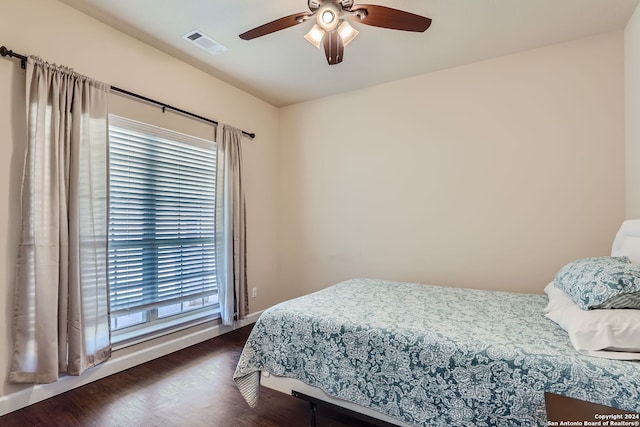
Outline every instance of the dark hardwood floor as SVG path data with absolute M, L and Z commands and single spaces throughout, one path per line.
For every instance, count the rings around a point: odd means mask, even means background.
M 309 425 L 309 405 L 303 400 L 261 387 L 258 407 L 253 409 L 246 404 L 233 382 L 232 375 L 246 339 L 251 330 L 249 326 L 116 374 L 0 417 L 0 427 L 50 426 L 61 427 L 184 427 L 215 426 L 246 427 L 251 426 L 300 427 Z M 329 408 L 318 407 L 317 427 L 369 426 L 368 424 L 352 419 Z

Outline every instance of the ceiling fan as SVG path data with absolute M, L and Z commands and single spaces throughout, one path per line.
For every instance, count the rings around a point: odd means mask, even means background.
M 432 19 L 404 11 L 383 6 L 366 4 L 354 5 L 354 0 L 308 0 L 308 7 L 311 12 L 302 12 L 280 18 L 252 29 L 240 35 L 242 39 L 249 40 L 259 37 L 303 23 L 315 16 L 316 22 L 304 38 L 318 48 L 323 44 L 326 57 L 330 66 L 342 62 L 343 58 L 344 47 L 360 33 L 350 25 L 345 18 L 358 23 L 384 28 L 416 32 L 424 32 L 431 24 Z

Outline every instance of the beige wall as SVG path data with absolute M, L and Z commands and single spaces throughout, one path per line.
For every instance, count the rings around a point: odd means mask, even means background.
M 54 0 L 39 0 L 19 1 L 1 0 L 2 20 L 0 27 L 0 43 L 17 52 L 38 55 L 49 62 L 70 66 L 80 73 L 202 115 L 257 133 L 255 141 L 244 140 L 245 179 L 247 190 L 249 240 L 248 244 L 249 272 L 252 287 L 258 287 L 258 298 L 249 300 L 251 312 L 259 311 L 284 298 L 277 285 L 277 268 L 275 248 L 277 244 L 277 153 L 278 109 L 228 85 L 92 19 Z M 1 59 L 0 64 L 0 211 L 0 280 L 0 317 L 0 406 L 8 395 L 24 388 L 8 384 L 6 380 L 10 362 L 11 337 L 10 333 L 13 277 L 18 234 L 20 224 L 19 191 L 22 171 L 24 107 L 23 101 L 24 71 L 20 69 L 19 61 Z M 160 125 L 165 118 L 159 109 L 148 109 Z
M 579 257 L 608 254 L 615 233 L 625 215 L 624 148 L 623 33 L 617 32 L 521 53 L 284 108 L 281 113 L 280 178 L 280 277 L 282 285 L 302 294 L 351 277 L 373 277 L 446 285 L 532 292 L 540 292 L 564 263 Z
M 626 153 L 625 157 L 626 165 L 626 217 L 630 219 L 635 218 L 640 218 L 640 166 L 640 118 L 640 6 L 639 6 L 625 28 L 624 37 L 625 67 L 625 141 Z

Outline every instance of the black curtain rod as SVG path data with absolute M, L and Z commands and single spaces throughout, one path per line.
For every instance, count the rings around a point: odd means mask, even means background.
M 179 113 L 212 124 L 216 125 L 220 124 L 216 121 L 187 111 L 138 94 L 125 90 L 115 86 L 111 86 L 112 91 L 124 94 L 162 107 L 163 112 L 167 109 L 169 109 Z M 256 137 L 255 133 L 250 133 L 243 130 L 242 134 L 252 139 Z
M 218 125 L 217 121 L 189 112 L 141 95 L 128 91 L 111 85 L 111 90 L 120 93 L 157 105 L 162 107 L 163 112 L 167 109 L 169 109 L 179 113 L 211 124 Z M 25 69 L 26 67 L 27 56 L 9 50 L 4 46 L 0 46 L 0 54 L 3 58 L 7 56 L 20 59 L 21 63 L 21 68 Z M 253 133 L 247 132 L 243 130 L 242 134 L 252 139 L 254 139 L 256 135 Z

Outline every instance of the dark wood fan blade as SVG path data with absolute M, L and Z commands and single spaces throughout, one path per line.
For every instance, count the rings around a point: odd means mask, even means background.
M 257 27 L 239 35 L 240 39 L 249 40 L 275 32 L 284 29 L 291 27 L 303 22 L 303 18 L 309 18 L 312 14 L 308 12 L 303 12 L 280 18 Z
M 343 41 L 338 32 L 334 30 L 326 33 L 323 39 L 324 43 L 324 48 L 327 60 L 329 65 L 334 65 L 342 62 L 343 58 L 344 46 Z
M 362 11 L 367 12 L 365 16 L 361 17 L 362 14 L 346 15 L 353 21 L 372 26 L 406 31 L 423 32 L 431 25 L 432 19 L 400 10 L 378 5 L 358 4 L 352 7 L 351 11 Z

